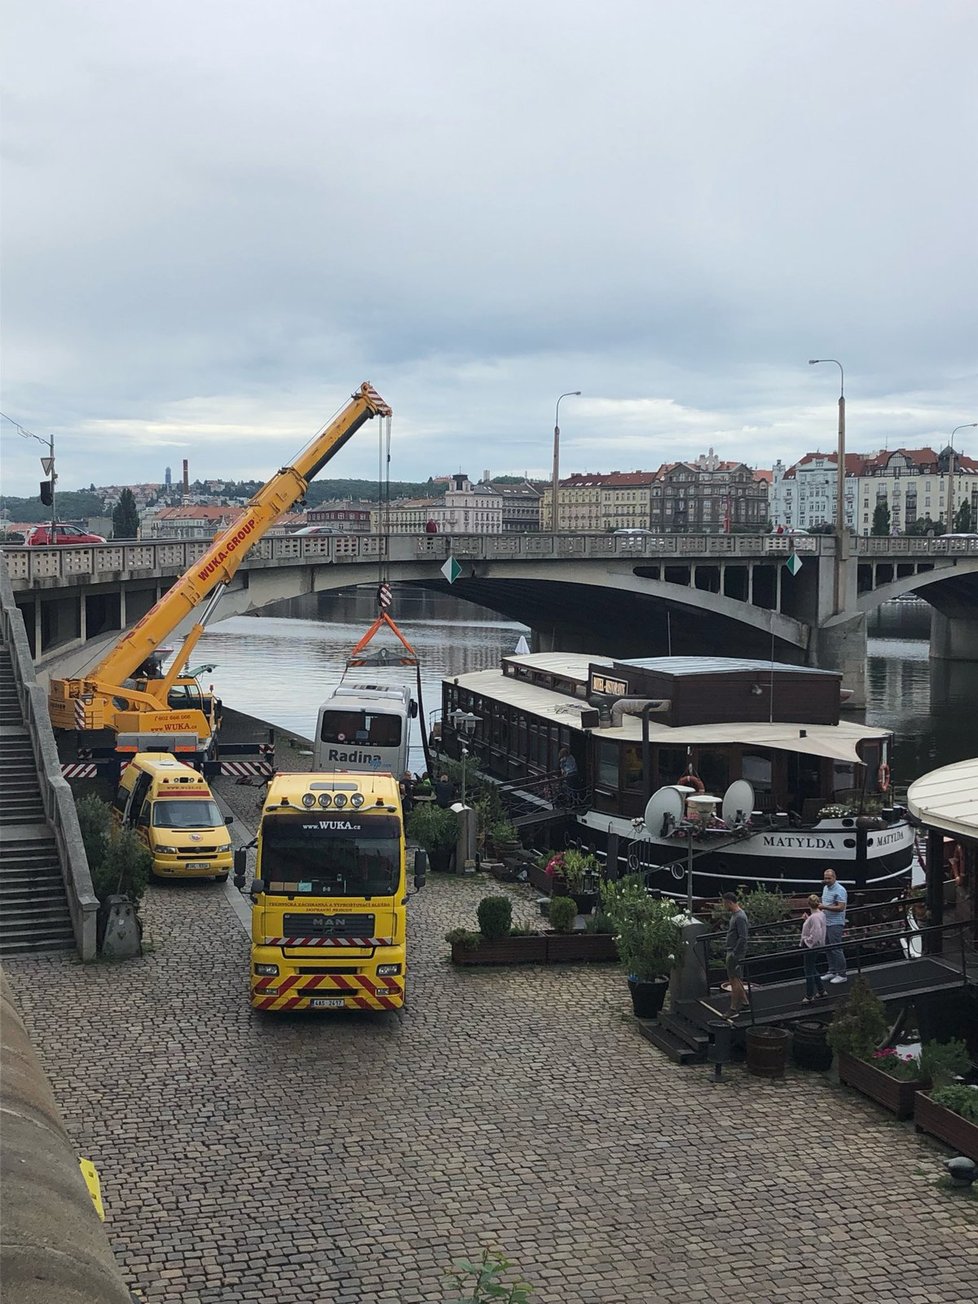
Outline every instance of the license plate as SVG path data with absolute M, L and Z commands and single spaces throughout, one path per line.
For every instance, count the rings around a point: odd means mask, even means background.
M 345 1006 L 345 998 L 312 998 L 309 1002 L 310 1008 L 336 1008 Z
M 210 863 L 208 862 L 188 862 L 186 868 L 190 870 L 207 870 L 211 868 Z

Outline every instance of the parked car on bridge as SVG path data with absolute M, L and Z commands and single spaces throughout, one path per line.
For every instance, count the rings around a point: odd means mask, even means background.
M 53 538 L 51 524 L 37 525 L 27 532 L 25 540 L 26 546 L 101 544 L 107 542 L 103 536 L 85 531 L 74 525 L 59 523 L 55 523 Z

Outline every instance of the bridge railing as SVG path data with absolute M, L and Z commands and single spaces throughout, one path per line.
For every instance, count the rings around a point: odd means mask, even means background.
M 793 551 L 806 556 L 835 554 L 835 538 L 826 536 L 722 534 L 572 534 L 527 533 L 521 534 L 488 534 L 392 535 L 389 540 L 377 534 L 310 536 L 268 535 L 252 547 L 242 564 L 245 569 L 289 563 L 328 564 L 370 562 L 387 552 L 392 560 L 444 561 L 450 554 L 464 560 L 649 558 L 667 561 L 674 557 L 677 564 L 743 559 L 758 561 L 779 558 Z M 164 539 L 50 547 L 9 546 L 3 549 L 11 582 L 18 588 L 77 582 L 84 578 L 112 580 L 124 575 L 178 576 L 205 552 L 211 540 Z M 902 559 L 978 555 L 978 537 L 870 537 L 854 539 L 854 555 L 859 558 Z

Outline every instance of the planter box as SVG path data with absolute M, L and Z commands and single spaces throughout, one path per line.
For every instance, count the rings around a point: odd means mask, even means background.
M 482 939 L 476 947 L 468 947 L 460 943 L 452 943 L 452 962 L 457 965 L 466 966 L 531 963 L 542 964 L 546 962 L 547 938 L 543 936 L 508 937 L 490 941 Z
M 956 1113 L 934 1102 L 926 1092 L 919 1092 L 915 1099 L 914 1118 L 916 1130 L 922 1131 L 943 1141 L 959 1153 L 978 1163 L 978 1125 Z
M 617 961 L 618 955 L 614 935 L 580 932 L 565 934 L 554 933 L 546 935 L 547 950 L 545 962 L 549 963 Z
M 914 1098 L 916 1093 L 927 1090 L 931 1084 L 929 1080 L 904 1080 L 896 1078 L 867 1062 L 843 1053 L 838 1055 L 838 1065 L 840 1081 L 854 1088 L 894 1114 L 899 1119 L 909 1119 L 914 1113 Z
M 511 937 L 490 941 L 483 940 L 476 947 L 467 947 L 460 943 L 452 943 L 452 963 L 461 966 L 472 966 L 502 964 L 533 964 L 616 961 L 618 957 L 613 935 L 607 934 L 573 933 L 569 934 L 548 933 L 540 936 L 522 937 Z

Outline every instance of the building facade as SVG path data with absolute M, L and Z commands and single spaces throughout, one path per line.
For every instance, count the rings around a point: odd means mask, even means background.
M 492 481 L 487 477 L 484 482 L 499 496 L 501 507 L 502 533 L 531 533 L 540 532 L 542 492 L 527 480 L 519 483 Z
M 712 534 L 735 532 L 762 532 L 767 526 L 769 484 L 764 474 L 757 474 L 743 462 L 721 461 L 712 450 L 693 461 L 662 465 L 651 489 L 650 528 L 657 532 L 668 533 Z

